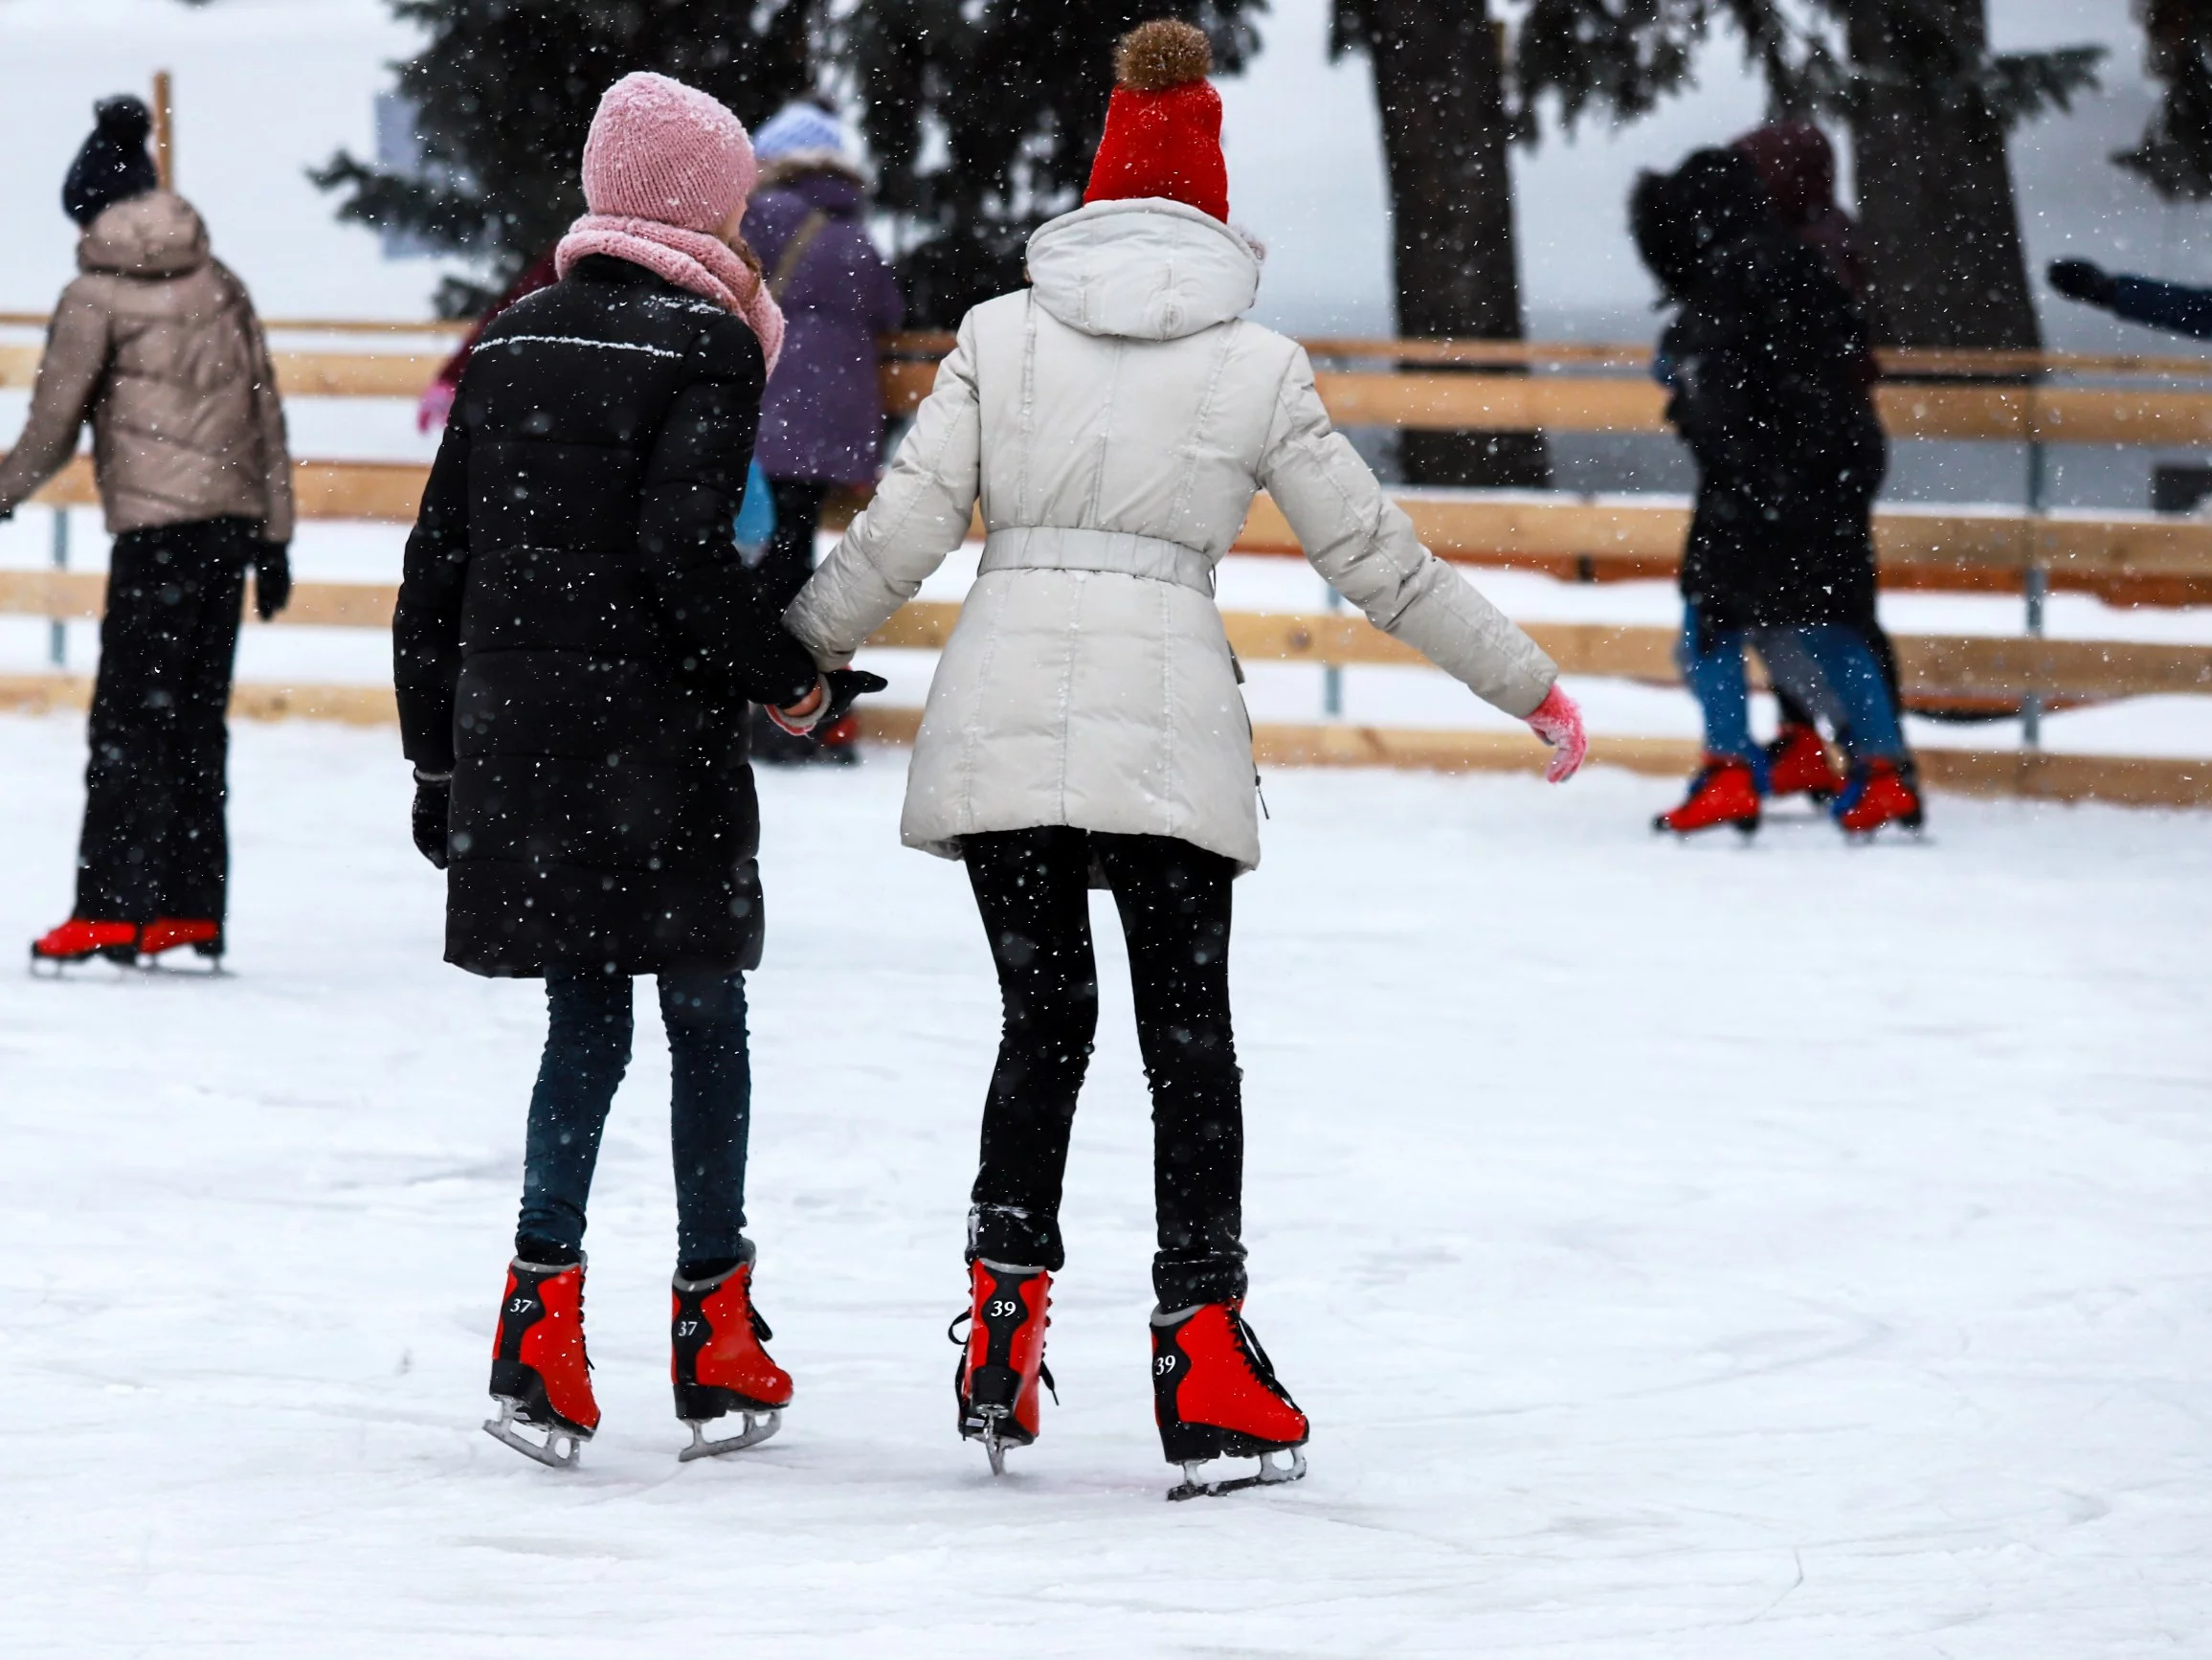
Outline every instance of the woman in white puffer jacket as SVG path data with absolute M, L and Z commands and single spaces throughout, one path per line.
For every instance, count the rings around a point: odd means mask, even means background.
M 962 1389 L 963 1428 L 996 1444 L 1033 1438 L 1045 1277 L 1062 1263 L 1057 1214 L 1069 1126 L 1096 1017 L 1085 886 L 1111 886 L 1127 931 L 1157 1134 L 1156 1348 L 1170 1360 L 1160 1420 L 1171 1461 L 1218 1440 L 1295 1447 L 1305 1424 L 1251 1352 L 1241 1321 L 1240 1108 L 1226 990 L 1230 879 L 1260 861 L 1251 729 L 1213 593 L 1215 573 L 1262 487 L 1282 509 L 1319 572 L 1384 629 L 1557 745 L 1554 778 L 1580 762 L 1580 725 L 1543 651 L 1428 550 L 1325 414 L 1303 348 L 1241 318 L 1258 294 L 1259 252 L 1226 223 L 1226 183 L 1204 35 L 1185 24 L 1151 23 L 1123 41 L 1114 101 L 1084 207 L 1043 226 L 1027 247 L 1031 287 L 971 311 L 879 493 L 785 616 L 785 625 L 828 667 L 841 666 L 966 537 L 978 501 L 988 534 L 978 575 L 937 670 L 912 760 L 902 829 L 905 843 L 967 862 L 1002 982 L 1007 1024 L 986 1112 L 970 1242 L 975 1317 Z M 1266 1423 L 1227 1424 L 1204 1380 L 1263 1377 L 1279 1408 Z M 1035 1305 L 1011 1326 L 985 1313 Z

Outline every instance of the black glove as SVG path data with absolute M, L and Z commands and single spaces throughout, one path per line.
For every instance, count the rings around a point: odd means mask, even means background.
M 262 543 L 255 556 L 255 598 L 257 614 L 263 622 L 269 621 L 287 605 L 290 596 L 292 582 L 288 557 L 288 543 Z
M 448 845 L 452 793 L 451 774 L 425 774 L 418 768 L 415 773 L 416 787 L 412 815 L 412 833 L 415 846 L 435 867 L 443 870 L 449 865 Z
M 2091 261 L 2078 259 L 2063 259 L 2051 262 L 2046 269 L 2046 277 L 2053 289 L 2067 298 L 2101 306 L 2111 304 L 2116 293 L 2116 280 Z
M 850 668 L 829 670 L 822 676 L 826 686 L 827 707 L 815 730 L 825 731 L 848 713 L 859 697 L 883 692 L 888 688 L 889 682 L 878 674 Z

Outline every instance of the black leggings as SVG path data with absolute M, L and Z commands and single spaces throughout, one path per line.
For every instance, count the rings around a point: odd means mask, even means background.
M 1098 998 L 1087 893 L 1094 861 L 1113 893 L 1128 942 L 1140 1046 L 1152 1097 L 1158 1247 L 1153 1269 L 1154 1292 L 1167 1310 L 1241 1297 L 1245 1287 L 1240 1210 L 1243 1121 L 1227 986 L 1233 861 L 1178 840 L 1044 827 L 964 837 L 964 856 L 999 978 L 1004 1010 L 1003 1035 L 983 1118 L 980 1165 L 972 1196 L 970 1257 L 1059 1269 L 1064 1257 L 1058 1217 L 1074 1110 L 1095 1035 Z

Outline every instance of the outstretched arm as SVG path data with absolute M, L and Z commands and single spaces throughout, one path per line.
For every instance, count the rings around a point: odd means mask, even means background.
M 2046 274 L 2053 287 L 2067 297 L 2109 310 L 2121 318 L 2150 326 L 2200 338 L 2212 338 L 2212 290 L 2122 274 L 2109 274 L 2089 260 L 2069 259 L 2051 262 Z
M 862 642 L 912 597 L 923 582 L 967 536 L 979 489 L 980 420 L 969 328 L 964 323 L 955 349 L 942 362 L 933 387 L 870 505 L 859 517 L 784 615 L 784 624 L 825 667 L 843 666 Z
M 1301 349 L 1280 386 L 1274 422 L 1260 468 L 1261 482 L 1287 519 L 1314 567 L 1331 586 L 1361 609 L 1375 627 L 1413 647 L 1502 711 L 1524 720 L 1543 705 L 1558 674 L 1555 666 L 1535 643 L 1462 577 L 1421 545 L 1409 518 L 1387 495 L 1346 439 L 1332 429 L 1316 391 L 1309 363 Z
M 106 370 L 112 342 L 105 308 L 90 302 L 74 282 L 60 297 L 39 365 L 29 415 L 18 442 L 0 464 L 0 517 L 11 511 L 69 462 Z

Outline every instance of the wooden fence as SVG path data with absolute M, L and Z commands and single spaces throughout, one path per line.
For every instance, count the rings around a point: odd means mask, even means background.
M 1436 341 L 1309 342 L 1317 360 L 1391 366 L 1319 370 L 1322 397 L 1338 424 L 1426 429 L 1664 433 L 1663 393 L 1647 380 L 1584 372 L 1639 366 L 1641 348 Z M 2212 447 L 2212 393 L 2157 389 L 2057 387 L 2017 377 L 2040 374 L 2212 377 L 2212 362 L 1992 353 L 1898 353 L 1884 365 L 1892 374 L 2003 374 L 2013 382 L 1961 385 L 1913 378 L 1877 389 L 1883 422 L 1897 437 Z M 2029 509 L 1893 507 L 1877 514 L 1876 538 L 1885 582 L 1965 586 L 2165 582 L 2212 591 L 2212 521 L 2146 514 L 2056 514 Z M 1672 572 L 1687 527 L 1681 503 L 1500 493 L 1474 495 L 1407 491 L 1399 499 L 1430 547 L 1450 559 L 1649 576 Z M 1897 641 L 1908 698 L 1944 702 L 2004 700 L 2031 707 L 2153 693 L 2212 695 L 2212 648 L 2026 637 L 1908 637 Z M 2168 804 L 2212 805 L 2212 762 L 1930 751 L 1925 767 L 1933 782 L 1955 788 Z M 1377 763 L 1449 768 L 1539 765 L 1536 748 L 1519 735 L 1389 730 L 1332 723 L 1259 729 L 1262 764 Z M 1417 663 L 1419 659 L 1352 616 L 1227 615 L 1230 642 L 1246 661 L 1344 665 Z M 302 518 L 412 523 L 428 469 L 412 463 L 302 461 L 295 472 Z M 427 385 L 444 351 L 285 350 L 273 354 L 287 396 L 413 398 Z M 1531 629 L 1568 673 L 1673 684 L 1672 629 L 1554 624 Z M 0 613 L 86 620 L 101 615 L 101 577 L 55 570 L 0 573 Z M 395 591 L 382 584 L 300 583 L 280 625 L 388 628 Z M 382 687 L 241 687 L 239 712 L 389 721 L 391 694 Z M 950 336 L 910 334 L 892 340 L 882 375 L 890 407 L 907 412 L 926 394 Z M 1672 740 L 1599 739 L 1596 757 L 1642 770 L 1678 773 L 1694 760 L 1694 746 Z M 956 607 L 908 606 L 873 643 L 881 648 L 935 649 L 950 631 Z M 84 685 L 62 675 L 0 679 L 0 704 L 31 707 L 81 702 Z M 1236 546 L 1240 553 L 1297 554 L 1300 548 L 1278 508 L 1261 496 Z M 34 499 L 56 507 L 96 501 L 89 461 L 80 457 Z M 36 373 L 37 347 L 0 345 L 0 387 L 27 388 Z M 307 323 L 286 325 L 302 332 L 435 334 L 415 325 Z M 878 736 L 910 735 L 913 711 L 878 710 L 867 717 Z M 1573 373 L 1476 372 L 1551 367 Z M 0 314 L 0 327 L 39 321 Z

